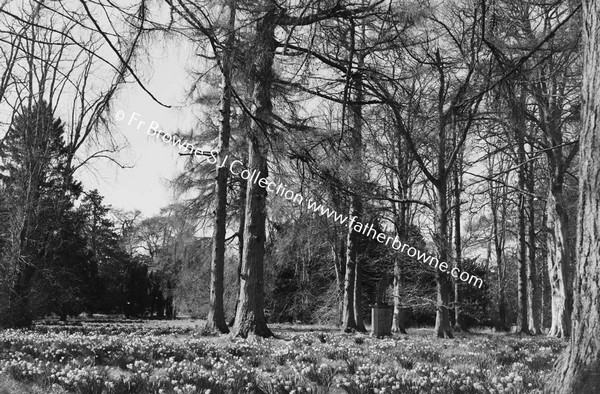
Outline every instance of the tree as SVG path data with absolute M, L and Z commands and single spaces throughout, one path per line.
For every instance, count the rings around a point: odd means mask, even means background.
M 227 181 L 229 169 L 221 164 L 226 162 L 229 151 L 229 142 L 231 131 L 232 71 L 233 62 L 232 55 L 235 37 L 235 24 L 236 10 L 235 1 L 229 0 L 229 18 L 227 30 L 227 37 L 222 56 L 222 81 L 221 114 L 218 149 L 217 174 L 215 188 L 217 206 L 214 215 L 213 246 L 211 266 L 210 299 L 209 313 L 207 319 L 207 328 L 218 330 L 223 333 L 229 332 L 225 319 L 223 303 L 223 285 L 225 253 L 226 220 L 227 208 Z
M 584 26 L 583 31 L 584 40 L 583 53 L 584 63 L 582 93 L 583 102 L 582 111 L 583 127 L 580 134 L 579 201 L 577 244 L 577 260 L 574 290 L 574 308 L 572 318 L 572 333 L 569 346 L 563 354 L 555 369 L 555 374 L 548 386 L 549 391 L 562 394 L 583 393 L 596 393 L 600 388 L 600 283 L 598 279 L 600 272 L 600 229 L 597 222 L 600 215 L 600 167 L 598 163 L 600 156 L 600 126 L 598 122 L 600 115 L 600 102 L 597 95 L 600 90 L 600 0 L 584 0 L 583 5 Z
M 266 208 L 266 189 L 251 181 L 247 186 L 244 235 L 243 256 L 241 271 L 239 296 L 234 325 L 232 329 L 232 335 L 246 337 L 250 333 L 265 337 L 273 336 L 266 323 L 264 308 L 263 262 L 264 256 Z M 272 114 L 271 92 L 273 77 L 273 64 L 276 46 L 275 35 L 277 4 L 270 0 L 266 0 L 256 25 L 256 35 L 254 39 L 255 58 L 252 64 L 253 87 L 254 121 L 248 135 L 248 171 L 257 171 L 263 178 L 268 176 L 267 160 L 269 127 Z
M 339 3 L 326 8 L 320 3 L 311 3 L 286 9 L 272 0 L 265 0 L 252 9 L 256 15 L 256 28 L 251 45 L 249 71 L 252 88 L 252 125 L 248 133 L 248 169 L 252 174 L 255 170 L 262 177 L 268 177 L 267 161 L 274 128 L 274 120 L 282 121 L 278 116 L 274 116 L 271 97 L 276 77 L 273 67 L 276 51 L 279 44 L 275 37 L 276 27 L 281 26 L 291 31 L 302 26 L 311 26 L 320 21 L 361 12 L 361 9 L 349 10 Z M 246 336 L 250 333 L 262 336 L 272 335 L 266 324 L 263 307 L 264 301 L 263 267 L 265 238 L 266 200 L 267 191 L 256 183 L 250 182 L 247 187 L 243 255 L 239 297 L 235 321 L 232 331 L 233 336 Z M 301 9 L 301 16 L 289 15 L 293 8 Z M 314 13 L 305 13 L 311 9 L 315 9 Z M 290 123 L 282 122 L 286 127 Z
M 518 240 L 517 297 L 517 330 L 522 333 L 529 334 L 528 302 L 528 289 L 527 270 L 528 262 L 527 255 L 526 232 L 526 213 L 525 178 L 526 168 L 525 145 L 526 122 L 525 121 L 525 94 L 523 87 L 518 87 L 510 86 L 507 100 L 511 111 L 511 116 L 513 120 L 513 129 L 516 141 L 516 166 L 518 166 L 518 188 L 520 191 L 518 197 Z
M 351 183 L 352 192 L 350 198 L 349 217 L 355 217 L 357 222 L 362 222 L 363 212 L 363 204 L 361 196 L 356 188 L 362 187 L 363 169 L 363 138 L 362 134 L 363 114 L 363 88 L 360 74 L 364 60 L 364 53 L 355 54 L 363 44 L 365 27 L 362 25 L 362 33 L 356 34 L 355 22 L 351 19 L 349 33 L 350 37 L 347 79 L 349 84 L 348 89 L 354 92 L 354 102 L 350 104 L 351 119 L 350 124 L 350 145 L 352 150 Z M 353 329 L 360 331 L 365 331 L 362 314 L 362 269 L 358 261 L 358 250 L 359 234 L 350 223 L 347 230 L 346 251 L 346 264 L 344 284 L 343 312 L 342 329 L 347 332 Z M 353 73 L 354 56 L 358 57 L 356 77 L 350 77 Z M 344 127 L 342 119 L 342 128 Z
M 12 200 L 15 207 L 14 216 L 18 224 L 14 230 L 17 237 L 14 242 L 11 260 L 12 271 L 10 277 L 12 281 L 7 303 L 7 310 L 3 315 L 6 325 L 27 326 L 39 312 L 32 297 L 43 266 L 52 262 L 48 256 L 53 254 L 55 247 L 51 242 L 57 242 L 54 236 L 61 230 L 56 221 L 72 207 L 72 202 L 81 192 L 80 185 L 72 179 L 70 168 L 67 163 L 67 149 L 63 139 L 63 125 L 61 119 L 54 119 L 54 110 L 43 100 L 35 103 L 28 109 L 16 117 L 3 142 L 1 151 L 2 164 L 0 168 L 2 187 Z

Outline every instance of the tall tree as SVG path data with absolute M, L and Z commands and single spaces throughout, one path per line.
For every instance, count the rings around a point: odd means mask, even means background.
M 49 213 L 64 213 L 71 205 L 72 201 L 80 192 L 80 186 L 72 180 L 70 169 L 67 164 L 66 147 L 63 138 L 64 131 L 62 121 L 54 118 L 54 110 L 44 100 L 34 103 L 16 118 L 1 146 L 2 158 L 1 174 L 2 188 L 16 203 L 15 218 L 18 223 L 14 248 L 15 252 L 11 277 L 13 277 L 12 289 L 7 301 L 7 310 L 2 314 L 5 325 L 28 326 L 36 315 L 35 306 L 32 297 L 35 293 L 35 282 L 46 259 L 42 259 L 49 235 L 44 232 L 52 230 L 48 228 Z
M 266 189 L 253 182 L 249 182 L 247 186 L 245 220 L 243 252 L 238 301 L 235 320 L 232 330 L 233 336 L 247 337 L 250 333 L 260 336 L 268 337 L 273 335 L 267 325 L 264 313 L 264 301 L 263 266 L 265 249 Z M 276 47 L 275 32 L 278 8 L 274 1 L 264 0 L 261 5 L 256 24 L 256 32 L 253 42 L 254 58 L 251 65 L 253 92 L 253 123 L 248 135 L 248 169 L 251 173 L 257 171 L 261 177 L 268 177 L 267 157 L 269 129 L 272 118 L 271 92 L 273 79 L 273 65 Z
M 354 99 L 355 103 L 351 104 L 352 119 L 351 144 L 353 150 L 352 157 L 352 175 L 354 179 L 353 186 L 354 192 L 351 197 L 352 215 L 362 221 L 363 215 L 363 206 L 361 197 L 355 190 L 364 187 L 363 142 L 363 85 L 362 78 L 359 71 L 353 82 L 355 94 Z M 347 266 L 352 263 L 355 268 L 354 301 L 354 311 L 356 330 L 363 332 L 367 330 L 364 325 L 363 310 L 363 297 L 362 290 L 363 268 L 357 253 L 358 245 L 358 236 L 353 226 L 349 226 L 349 230 L 347 246 L 348 250 L 347 255 Z M 364 54 L 359 54 L 357 64 L 358 71 L 363 68 L 364 60 Z M 359 42 L 363 42 L 365 35 L 365 26 L 360 25 Z
M 363 33 L 359 33 L 357 38 L 356 23 L 352 18 L 350 21 L 348 50 L 347 85 L 346 89 L 353 92 L 354 102 L 350 104 L 350 146 L 352 150 L 351 157 L 352 162 L 350 180 L 352 191 L 350 197 L 349 217 L 354 217 L 356 222 L 362 222 L 363 214 L 363 205 L 361 195 L 357 189 L 362 186 L 362 174 L 363 168 L 362 164 L 363 146 L 362 130 L 363 116 L 362 106 L 363 94 L 362 80 L 360 76 L 361 64 L 364 60 L 364 54 L 357 53 L 364 37 L 364 25 L 362 29 Z M 346 246 L 346 265 L 344 285 L 343 320 L 342 329 L 346 331 L 353 329 L 365 331 L 364 323 L 362 321 L 362 288 L 361 269 L 358 256 L 358 246 L 360 233 L 355 230 L 351 221 L 348 227 Z M 358 57 L 356 70 L 354 70 L 355 57 Z
M 570 225 L 569 214 L 569 199 L 566 187 L 566 179 L 568 171 L 578 152 L 577 134 L 579 118 L 573 111 L 577 112 L 579 107 L 580 61 L 579 46 L 580 36 L 577 18 L 572 19 L 550 40 L 546 51 L 537 53 L 534 57 L 536 66 L 532 71 L 527 85 L 536 107 L 535 121 L 540 133 L 538 144 L 545 152 L 549 179 L 546 209 L 547 241 L 547 268 L 550 279 L 552 299 L 552 322 L 548 335 L 558 337 L 568 337 L 570 333 L 572 304 L 572 269 L 575 252 L 573 242 L 569 234 Z M 524 29 L 525 39 L 534 45 L 541 40 L 534 32 L 541 23 L 545 27 L 541 32 L 541 38 L 551 37 L 551 29 L 563 20 L 552 11 L 555 7 L 564 7 L 559 4 L 541 4 L 540 21 L 533 21 L 529 16 L 534 5 L 524 5 L 523 13 L 526 21 Z M 567 15 L 574 15 L 578 9 L 572 8 Z
M 527 238 L 528 250 L 527 275 L 527 288 L 528 326 L 530 334 L 541 334 L 540 320 L 541 312 L 539 305 L 539 291 L 540 285 L 538 282 L 538 272 L 536 264 L 536 225 L 535 182 L 535 161 L 529 158 L 530 162 L 527 168 L 527 212 L 527 226 L 528 230 Z
M 229 332 L 225 319 L 223 303 L 223 296 L 224 290 L 223 286 L 224 274 L 225 248 L 227 201 L 227 181 L 229 169 L 224 165 L 228 157 L 229 149 L 229 141 L 231 132 L 232 70 L 233 63 L 232 54 L 234 48 L 235 32 L 236 4 L 234 0 L 230 0 L 228 5 L 229 11 L 229 19 L 227 27 L 227 37 L 222 55 L 222 78 L 221 115 L 218 141 L 218 160 L 216 164 L 216 201 L 217 205 L 214 214 L 213 245 L 211 267 L 210 296 L 209 312 L 207 319 L 207 327 L 225 333 Z
M 462 247 L 461 212 L 462 207 L 461 203 L 462 187 L 463 189 L 462 175 L 463 171 L 462 166 L 463 155 L 461 151 L 457 160 L 453 173 L 453 181 L 454 221 L 454 240 L 455 260 L 454 267 L 460 270 L 461 268 L 463 245 Z M 463 322 L 462 315 L 460 312 L 460 294 L 459 281 L 455 278 L 453 282 L 454 288 L 454 329 L 459 331 L 468 329 Z M 458 136 L 455 132 L 454 137 L 454 145 L 456 145 Z
M 516 141 L 516 166 L 518 166 L 518 202 L 517 206 L 518 210 L 518 237 L 517 300 L 517 330 L 522 333 L 529 334 L 528 303 L 528 291 L 527 270 L 528 262 L 527 258 L 526 221 L 526 213 L 525 178 L 526 170 L 525 141 L 526 126 L 525 117 L 525 103 L 526 97 L 522 87 L 520 88 L 509 87 L 509 94 L 508 99 L 511 110 L 511 115 L 513 119 L 513 129 Z
M 582 93 L 583 103 L 583 127 L 580 134 L 579 199 L 579 210 L 577 222 L 577 260 L 574 290 L 574 306 L 572 324 L 572 333 L 569 345 L 556 366 L 554 376 L 546 389 L 550 392 L 563 394 L 582 393 L 596 393 L 600 387 L 600 283 L 597 279 L 600 275 L 600 229 L 597 222 L 600 215 L 600 167 L 597 163 L 600 159 L 600 100 L 598 93 L 600 89 L 600 0 L 583 0 L 584 25 L 583 30 L 584 41 L 583 50 L 584 65 Z

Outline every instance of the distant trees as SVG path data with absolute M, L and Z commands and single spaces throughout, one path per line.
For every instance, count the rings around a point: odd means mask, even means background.
M 2 317 L 5 326 L 27 326 L 33 319 L 54 311 L 64 318 L 69 314 L 96 310 L 101 304 L 96 289 L 99 284 L 96 257 L 86 234 L 85 214 L 75 206 L 83 190 L 74 178 L 76 170 L 100 157 L 109 158 L 117 149 L 110 133 L 97 133 L 106 129 L 109 104 L 118 86 L 123 83 L 126 66 L 116 67 L 99 55 L 102 46 L 98 41 L 99 36 L 85 26 L 77 10 L 64 8 L 58 13 L 38 2 L 23 3 L 4 3 L 0 9 L 0 49 L 7 65 L 2 71 L 0 86 L 0 131 L 2 139 L 0 150 L 1 188 L 4 217 L 2 237 L 4 247 L 1 262 L 5 276 L 1 286 L 3 304 L 8 310 Z
M 134 262 L 123 250 L 107 216 L 109 210 L 102 205 L 102 198 L 95 190 L 86 195 L 77 209 L 74 205 L 82 193 L 81 185 L 73 179 L 69 162 L 69 151 L 64 141 L 63 123 L 54 117 L 54 111 L 44 100 L 33 105 L 30 110 L 16 116 L 1 146 L 1 189 L 5 198 L 3 209 L 13 228 L 6 227 L 2 237 L 6 245 L 2 257 L 2 268 L 5 274 L 2 289 L 5 299 L 2 316 L 2 326 L 29 326 L 33 319 L 55 311 L 63 320 L 69 315 L 85 312 L 92 313 L 101 311 L 120 312 L 126 289 L 114 287 L 120 278 L 125 282 L 127 262 Z

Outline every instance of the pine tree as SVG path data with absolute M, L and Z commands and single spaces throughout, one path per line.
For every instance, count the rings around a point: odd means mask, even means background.
M 71 207 L 73 201 L 81 191 L 81 185 L 74 181 L 66 159 L 67 147 L 62 137 L 64 132 L 62 121 L 54 118 L 54 110 L 43 100 L 32 105 L 16 117 L 3 142 L 0 152 L 0 176 L 1 186 L 7 197 L 7 204 L 12 208 L 11 219 L 11 251 L 4 257 L 5 263 L 12 268 L 11 277 L 7 282 L 11 291 L 5 306 L 6 310 L 2 315 L 3 325 L 18 326 L 28 326 L 42 306 L 38 303 L 44 301 L 43 297 L 32 299 L 37 282 L 41 282 L 40 274 L 44 264 L 51 262 L 50 256 L 53 237 L 60 232 L 60 220 Z

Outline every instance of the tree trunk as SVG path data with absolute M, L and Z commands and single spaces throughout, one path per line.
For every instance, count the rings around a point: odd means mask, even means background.
M 547 257 L 549 278 L 551 290 L 551 306 L 552 315 L 551 326 L 548 335 L 560 338 L 570 336 L 572 299 L 569 284 L 569 267 L 570 255 L 569 241 L 566 232 L 568 224 L 567 214 L 564 205 L 562 191 L 557 187 L 551 187 L 547 202 L 547 224 L 549 228 L 548 239 L 548 252 Z
M 337 225 L 333 242 L 331 246 L 332 259 L 334 263 L 336 276 L 338 306 L 338 321 L 337 325 L 341 327 L 343 319 L 344 303 L 345 275 L 345 252 L 344 237 L 338 236 Z M 341 204 L 340 191 L 333 183 L 329 183 L 331 198 L 334 209 L 338 212 L 342 211 Z
M 397 255 L 394 260 L 393 297 L 393 312 L 392 331 L 407 334 L 406 330 L 403 312 L 401 305 L 402 273 L 402 259 Z M 409 182 L 408 177 L 409 167 L 409 152 L 404 152 L 402 141 L 402 135 L 399 129 L 397 129 L 397 151 L 398 189 L 400 199 L 405 200 L 409 198 Z M 408 215 L 409 203 L 403 203 L 399 204 L 399 210 L 396 209 L 396 203 L 392 203 L 392 207 L 396 216 L 396 225 L 400 238 L 404 241 L 408 239 L 407 229 L 409 220 Z
M 218 160 L 216 164 L 216 195 L 217 205 L 214 215 L 213 246 L 211 264 L 210 297 L 209 310 L 206 327 L 211 330 L 217 330 L 224 334 L 229 332 L 225 319 L 223 300 L 223 295 L 226 225 L 227 203 L 227 181 L 229 169 L 223 165 L 229 153 L 229 142 L 231 131 L 230 123 L 231 113 L 231 88 L 232 52 L 235 35 L 235 17 L 236 11 L 234 1 L 230 0 L 229 9 L 229 16 L 228 35 L 222 58 L 222 81 L 221 114 L 218 149 Z
M 342 314 L 342 330 L 345 332 L 349 332 L 357 328 L 355 318 L 354 308 L 355 304 L 354 299 L 355 291 L 354 293 L 357 248 L 356 246 L 358 235 L 358 233 L 353 230 L 350 224 L 347 235 L 346 258 L 346 266 L 344 284 L 343 311 Z M 353 196 L 350 212 L 350 217 L 358 216 L 360 211 L 360 202 Z
M 528 291 L 527 295 L 528 303 L 528 327 L 531 334 L 541 334 L 540 321 L 539 290 L 536 262 L 536 252 L 535 219 L 535 206 L 534 199 L 535 185 L 534 170 L 535 172 L 534 162 L 532 161 L 529 166 L 528 182 L 528 211 L 529 215 L 528 219 L 528 258 L 527 273 Z
M 394 272 L 393 289 L 394 305 L 393 314 L 392 331 L 407 334 L 403 317 L 403 312 L 401 307 L 400 296 L 402 283 L 401 282 L 401 271 L 400 258 L 396 257 L 394 261 Z
M 362 189 L 364 184 L 362 143 L 363 145 L 362 132 L 362 104 L 351 104 L 352 112 L 353 126 L 352 131 L 353 163 L 356 167 L 354 185 L 354 189 Z M 355 268 L 354 305 L 355 324 L 358 331 L 365 332 L 362 304 L 362 269 L 357 251 L 357 243 L 359 236 L 352 228 L 352 225 L 349 230 L 355 234 L 353 243 L 352 243 Z M 360 103 L 363 99 L 363 91 L 362 80 L 359 76 L 354 79 L 355 89 L 355 102 Z M 361 196 L 356 193 L 351 196 L 355 202 L 357 220 L 362 219 L 363 209 Z M 358 69 L 363 68 L 363 59 L 361 55 L 358 58 Z
M 496 329 L 500 331 L 504 331 L 508 330 L 506 317 L 505 288 L 505 265 L 503 257 L 504 249 L 504 243 L 503 232 L 500 228 L 500 224 L 499 211 L 502 213 L 502 219 L 504 222 L 505 215 L 504 217 L 506 202 L 507 201 L 503 200 L 501 212 L 500 209 L 500 204 L 498 200 L 500 197 L 496 196 L 492 186 L 490 183 L 490 198 L 492 213 L 492 226 L 493 234 L 494 250 L 496 257 L 498 273 L 498 285 L 499 289 L 498 308 L 498 321 Z
M 453 338 L 449 318 L 449 310 L 451 286 L 447 273 L 442 273 L 438 268 L 436 270 L 437 304 L 435 330 L 437 337 L 442 338 Z M 439 262 L 446 262 L 448 255 L 448 224 L 447 195 L 446 178 L 439 181 L 436 188 L 438 201 L 435 218 L 436 222 L 436 240 L 439 257 Z
M 247 182 L 240 178 L 242 190 L 241 191 L 243 197 L 240 203 L 239 216 L 240 214 L 239 222 L 237 238 L 238 236 L 238 261 L 236 281 L 236 288 L 239 293 L 239 291 L 241 274 L 243 259 L 244 230 L 245 226 L 245 197 L 247 186 Z M 237 310 L 239 303 L 239 297 L 238 297 L 235 304 L 234 313 L 231 318 L 228 325 L 233 326 L 235 322 L 235 312 Z
M 357 251 L 359 238 L 359 233 L 354 230 L 354 223 L 362 221 L 362 205 L 361 196 L 356 192 L 352 192 L 351 197 L 350 217 L 355 220 L 349 223 L 347 236 L 346 271 L 344 297 L 344 307 L 342 323 L 342 329 L 346 332 L 356 329 L 360 331 L 366 331 L 362 315 L 362 291 L 360 270 Z M 362 157 L 362 104 L 350 104 L 352 121 L 350 144 L 352 148 L 351 183 L 354 189 L 362 187 L 363 174 Z M 362 81 L 359 77 L 352 79 L 354 91 L 354 99 L 358 103 L 362 100 Z M 355 41 L 354 25 L 350 33 L 351 46 L 350 64 L 352 64 Z M 359 67 L 363 60 L 359 57 L 358 61 Z
M 339 286 L 339 306 L 340 304 L 339 313 L 339 321 L 338 325 L 342 327 L 343 321 L 344 306 L 345 282 L 346 269 L 345 264 L 345 246 L 344 237 L 339 237 L 339 243 L 337 252 L 339 261 L 340 275 L 341 280 Z
M 240 278 L 240 287 L 239 298 L 235 321 L 232 332 L 233 337 L 246 337 L 250 334 L 265 337 L 274 336 L 266 323 L 264 312 L 264 295 L 263 270 L 264 256 L 266 209 L 266 200 L 267 190 L 254 182 L 248 182 L 247 189 L 242 270 Z M 257 32 L 254 43 L 255 47 L 252 52 L 255 57 L 253 66 L 254 86 L 253 96 L 254 106 L 253 116 L 254 120 L 249 134 L 248 159 L 248 170 L 252 173 L 256 170 L 261 178 L 268 176 L 267 158 L 268 144 L 267 135 L 272 112 L 271 91 L 273 76 L 272 68 L 276 44 L 274 36 L 276 23 L 277 4 L 267 0 L 264 10 L 257 23 Z
M 514 122 L 514 129 L 517 145 L 518 185 L 519 192 L 518 201 L 518 246 L 517 289 L 517 331 L 524 334 L 529 334 L 528 303 L 527 297 L 528 293 L 527 270 L 528 263 L 527 258 L 526 222 L 525 209 L 526 211 L 524 190 L 526 185 L 525 178 L 525 167 L 526 163 L 525 148 L 525 115 L 524 111 L 525 101 L 525 92 L 515 92 L 509 96 Z
M 438 122 L 437 155 L 437 178 L 433 183 L 435 188 L 437 200 L 434 214 L 435 236 L 434 241 L 438 251 L 439 263 L 446 262 L 449 254 L 448 203 L 448 169 L 446 169 L 448 148 L 447 127 L 450 115 L 444 111 L 446 88 L 446 75 L 439 49 L 435 53 L 436 66 L 439 76 L 439 86 L 437 107 Z M 447 274 L 436 268 L 436 281 L 437 295 L 435 333 L 440 338 L 453 338 L 449 318 L 451 283 Z
M 337 242 L 331 245 L 331 249 L 332 259 L 334 263 L 334 268 L 336 276 L 336 285 L 338 290 L 343 289 L 342 275 L 341 268 L 342 260 L 341 260 L 336 246 Z M 341 325 L 341 312 L 343 308 L 342 301 L 342 297 L 338 297 L 338 325 Z M 341 294 L 341 290 L 340 292 L 337 294 Z
M 355 284 L 354 289 L 355 293 L 354 298 L 355 305 L 354 306 L 355 319 L 357 331 L 365 332 L 367 331 L 364 322 L 362 303 L 362 268 L 357 259 L 356 269 L 355 276 Z
M 600 101 L 598 94 L 600 90 L 600 0 L 583 0 L 585 25 L 583 29 L 584 40 L 583 79 L 582 95 L 583 99 L 583 126 L 580 137 L 579 206 L 577 229 L 577 260 L 574 291 L 575 292 L 572 331 L 569 348 L 564 352 L 555 370 L 547 392 L 565 394 L 582 393 L 598 393 L 600 389 L 600 281 L 600 227 L 597 222 L 600 215 L 600 167 L 598 163 L 600 159 Z
M 460 204 L 462 185 L 462 170 L 461 166 L 462 160 L 462 154 L 460 154 L 454 171 L 454 202 L 455 206 L 454 213 L 455 235 L 454 233 L 455 247 L 455 251 L 456 257 L 454 266 L 461 270 L 462 254 L 461 229 L 461 204 Z M 460 331 L 468 331 L 461 316 L 460 307 L 459 280 L 456 277 L 453 282 L 454 288 L 454 329 Z

